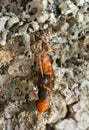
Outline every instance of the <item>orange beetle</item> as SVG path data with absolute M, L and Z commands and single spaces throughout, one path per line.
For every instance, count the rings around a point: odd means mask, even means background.
M 52 65 L 51 61 L 49 56 L 45 50 L 43 50 L 42 53 L 39 54 L 39 59 L 37 60 L 39 60 L 38 64 L 39 62 L 38 67 L 38 79 L 37 83 L 39 91 L 38 92 L 38 96 L 39 98 L 36 102 L 36 104 L 39 115 L 41 115 L 49 108 L 50 104 L 50 92 L 53 87 L 53 77 L 54 77 Z

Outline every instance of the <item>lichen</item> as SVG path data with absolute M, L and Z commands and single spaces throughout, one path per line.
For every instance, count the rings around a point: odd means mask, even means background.
M 28 130 L 30 129 L 35 130 L 35 129 L 40 130 L 52 129 L 59 130 L 70 130 L 68 129 L 77 130 L 85 130 L 89 129 L 89 111 L 89 73 L 89 0 L 42 0 L 15 0 L 1 0 L 0 3 L 0 66 L 0 129 L 7 130 L 17 129 Z M 37 82 L 38 76 L 37 71 L 39 67 L 40 53 L 45 49 L 51 60 L 54 73 L 54 86 L 52 91 L 50 91 L 50 106 L 48 110 L 40 117 L 38 116 L 35 101 L 38 100 L 38 90 Z

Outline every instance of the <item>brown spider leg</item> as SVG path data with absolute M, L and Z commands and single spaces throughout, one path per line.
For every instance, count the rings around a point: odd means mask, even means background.
M 41 54 L 39 54 L 38 59 L 39 63 L 39 67 L 41 72 L 42 78 L 43 76 L 43 72 L 41 59 Z
M 43 85 L 42 87 L 49 91 L 50 93 L 51 89 Z
M 60 45 L 60 52 L 59 50 L 60 54 L 60 62 L 62 68 L 62 62 L 63 64 L 62 57 L 64 52 L 63 47 L 64 46 Z
M 51 47 L 53 51 L 57 51 L 58 49 L 60 56 L 60 65 L 62 68 L 62 57 L 64 52 L 63 47 L 61 44 L 59 48 L 54 48 L 52 45 Z M 54 43 L 53 45 L 55 45 Z
M 53 85 L 52 81 L 53 77 L 54 76 L 50 75 L 50 89 L 53 90 Z
M 35 58 L 37 50 L 40 48 L 40 51 L 42 47 L 41 44 L 43 42 L 39 41 L 38 44 L 37 42 L 34 50 L 34 53 L 32 57 L 33 59 L 34 62 L 35 60 Z

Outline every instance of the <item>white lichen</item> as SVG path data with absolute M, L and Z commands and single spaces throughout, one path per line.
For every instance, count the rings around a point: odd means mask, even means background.
M 6 37 L 8 32 L 9 31 L 5 29 L 5 25 L 8 19 L 9 19 L 8 15 L 7 17 L 5 16 L 6 17 L 1 17 L 0 20 L 0 25 L 3 25 L 1 26 L 0 27 L 0 36 L 1 34 L 0 39 L 0 43 L 1 45 L 5 45 L 6 43 Z

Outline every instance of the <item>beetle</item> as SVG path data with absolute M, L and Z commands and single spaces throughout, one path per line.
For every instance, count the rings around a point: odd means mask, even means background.
M 53 82 L 54 74 L 52 65 L 49 54 L 48 54 L 46 50 L 44 50 L 39 54 L 38 59 L 38 67 L 37 72 L 38 78 L 37 83 L 39 92 L 38 90 L 38 96 L 39 98 L 36 102 L 36 104 L 39 115 L 41 115 L 49 108 L 50 104 L 50 93 L 53 87 Z

